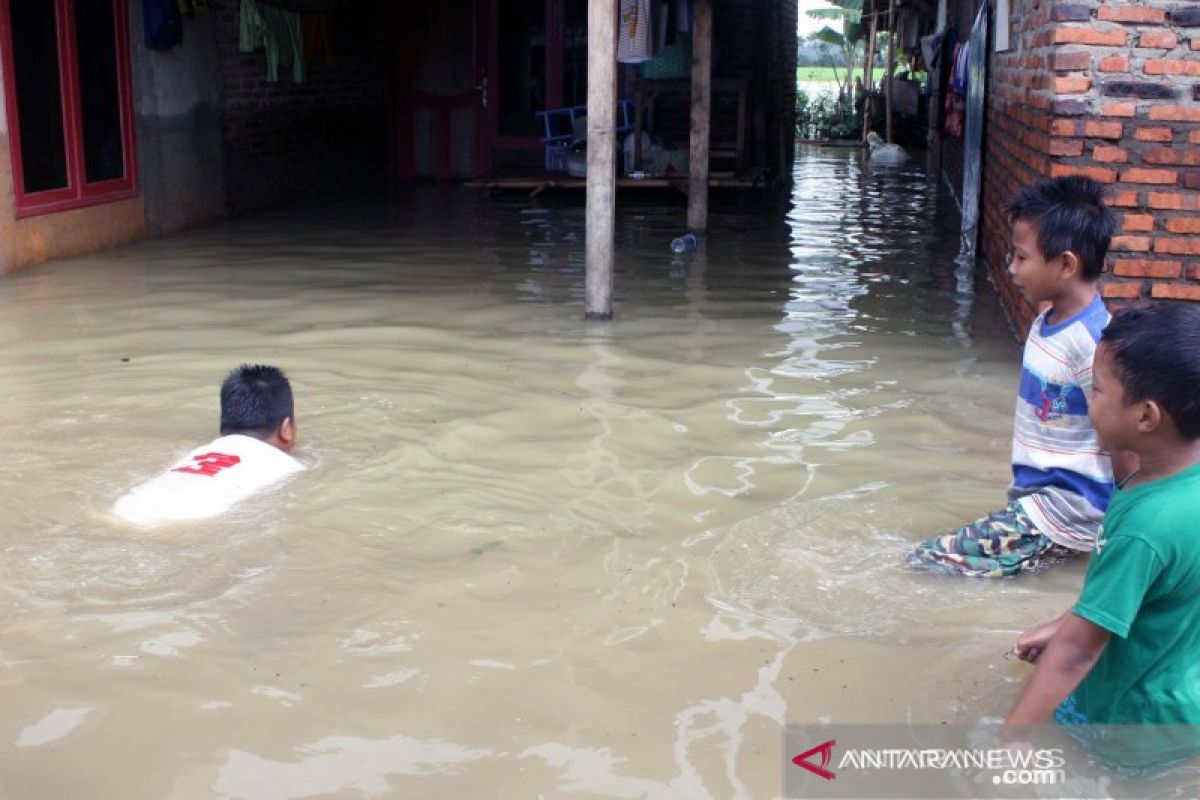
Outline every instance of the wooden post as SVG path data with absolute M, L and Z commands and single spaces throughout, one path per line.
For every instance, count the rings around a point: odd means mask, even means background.
M 691 77 L 691 96 L 688 212 L 687 229 L 696 232 L 703 232 L 707 230 L 708 214 L 710 143 L 712 48 L 713 27 L 712 16 L 712 0 L 695 0 L 693 20 L 693 57 Z
M 888 23 L 888 54 L 887 75 L 888 83 L 886 97 L 886 134 L 888 143 L 894 143 L 893 108 L 893 88 L 895 61 L 895 0 L 889 0 Z
M 872 13 L 870 17 L 868 36 L 865 49 L 865 59 L 863 83 L 867 95 L 863 105 L 863 117 L 862 140 L 865 141 L 870 129 L 872 110 L 871 92 L 873 88 L 873 77 L 875 50 L 877 33 L 877 14 Z
M 612 319 L 615 227 L 616 107 L 617 67 L 616 60 L 617 0 L 588 0 L 588 83 L 587 114 L 586 233 L 585 319 Z

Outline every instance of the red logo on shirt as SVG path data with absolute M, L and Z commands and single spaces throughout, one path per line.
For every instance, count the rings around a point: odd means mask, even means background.
M 223 470 L 240 463 L 240 457 L 213 452 L 197 455 L 193 459 L 194 464 L 175 468 L 170 471 L 209 476 L 214 476 Z

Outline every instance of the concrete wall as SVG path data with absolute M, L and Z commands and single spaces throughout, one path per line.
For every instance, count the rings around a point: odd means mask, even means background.
M 141 197 L 75 210 L 16 219 L 12 172 L 12 164 L 5 105 L 0 101 L 0 273 L 7 273 L 52 259 L 101 250 L 140 238 L 146 231 L 144 205 Z
M 167 51 L 153 51 L 144 47 L 144 26 L 142 20 L 142 0 L 130 0 L 131 53 L 140 187 L 145 202 L 147 231 L 153 235 L 166 235 L 223 216 L 225 207 L 221 137 L 220 103 L 218 92 L 214 18 L 207 14 L 185 21 L 184 44 Z

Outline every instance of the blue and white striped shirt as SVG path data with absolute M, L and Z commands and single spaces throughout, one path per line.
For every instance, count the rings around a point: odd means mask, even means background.
M 1091 388 L 1093 358 L 1101 332 L 1111 318 L 1098 294 L 1086 308 L 1071 318 L 1052 325 L 1046 323 L 1046 311 L 1033 322 L 1025 347 L 1015 416 L 1012 454 L 1013 482 L 1009 489 L 1010 499 L 1018 500 L 1039 531 L 1056 543 L 1075 550 L 1090 551 L 1114 486 L 1109 454 L 1102 450 L 1088 415 L 1087 396 Z

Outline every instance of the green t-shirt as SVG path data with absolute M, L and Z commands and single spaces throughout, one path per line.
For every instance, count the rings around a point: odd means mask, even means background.
M 1151 724 L 1164 725 L 1200 725 L 1200 463 L 1176 475 L 1115 493 L 1108 507 L 1074 613 L 1114 634 L 1103 653 L 1074 693 L 1074 707 L 1091 725 Z

